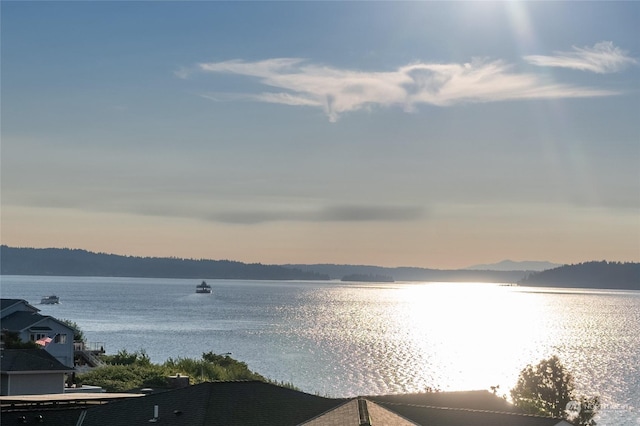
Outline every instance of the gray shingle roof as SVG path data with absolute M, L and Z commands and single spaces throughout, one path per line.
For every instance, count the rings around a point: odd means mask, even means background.
M 377 425 L 392 426 L 415 426 L 417 424 L 402 417 L 390 410 L 363 398 L 355 398 L 329 411 L 301 424 L 300 426 L 371 426 Z
M 519 409 L 505 400 L 485 390 L 477 391 L 441 392 L 371 396 L 367 397 L 384 407 L 421 424 L 432 426 L 531 426 L 555 426 L 561 420 L 548 417 L 527 415 Z
M 7 299 L 3 298 L 1 299 L 0 300 L 0 311 L 5 310 L 5 309 L 17 304 L 24 303 L 30 308 L 38 311 L 40 310 L 31 305 L 25 300 L 21 299 Z
M 47 410 L 37 407 L 24 411 L 9 411 L 3 408 L 2 426 L 21 425 L 19 416 L 24 415 L 30 420 L 41 414 L 45 424 L 53 426 L 74 425 L 83 416 L 82 426 L 117 426 L 148 425 L 154 416 L 154 406 L 158 406 L 159 416 L 154 423 L 160 425 L 183 426 L 294 426 L 313 419 L 322 419 L 322 414 L 329 414 L 333 409 L 343 406 L 345 410 L 334 410 L 334 414 L 345 414 L 323 419 L 341 421 L 353 418 L 356 414 L 355 410 L 350 410 L 348 400 L 325 398 L 261 382 L 248 381 L 244 382 L 217 382 L 195 385 L 180 389 L 152 394 L 143 397 L 111 402 L 104 405 L 63 410 Z M 387 425 L 386 421 L 431 426 L 554 426 L 564 424 L 558 419 L 526 415 L 510 412 L 499 412 L 458 407 L 450 408 L 393 402 L 378 401 L 374 403 L 367 401 L 368 416 L 372 426 Z M 480 399 L 501 400 L 487 392 L 488 396 L 477 393 L 465 394 L 442 392 L 434 399 L 443 404 L 447 404 L 446 400 L 451 396 L 451 405 L 464 405 L 465 398 L 472 405 L 478 403 Z M 407 400 L 414 399 L 428 394 L 408 395 Z M 392 395 L 397 400 L 401 400 L 403 395 Z M 339 425 L 348 423 L 325 423 Z
M 178 390 L 155 394 L 133 401 L 118 401 L 103 408 L 107 409 L 116 404 L 120 407 L 119 411 L 127 415 L 123 417 L 111 417 L 112 425 L 128 425 L 131 420 L 145 422 L 152 418 L 154 404 L 159 406 L 160 415 L 157 423 L 162 424 L 193 426 L 199 425 L 218 426 L 241 425 L 245 426 L 260 425 L 294 425 L 336 406 L 344 401 L 325 398 L 257 381 L 245 382 L 214 382 L 191 386 Z M 95 412 L 88 413 L 84 426 L 100 426 L 99 419 L 104 417 L 99 407 Z
M 469 409 L 397 404 L 383 403 L 382 406 L 416 422 L 421 425 L 436 426 L 551 426 L 557 426 L 561 421 L 561 419 L 510 412 L 499 412 Z
M 378 395 L 366 396 L 367 399 L 380 403 L 396 403 L 408 405 L 416 405 L 442 407 L 471 409 L 506 412 L 524 413 L 522 411 L 502 398 L 498 397 L 487 390 L 477 390 L 473 391 L 431 392 L 400 394 Z
M 3 310 L 7 308 L 23 301 L 24 300 L 18 299 L 7 299 L 3 298 L 1 299 L 0 300 L 0 310 Z
M 53 356 L 46 351 L 41 349 L 5 349 L 0 352 L 0 370 L 4 373 L 12 373 L 36 371 L 45 372 L 70 372 L 74 369 L 66 366 L 61 363 Z
M 2 319 L 2 328 L 7 330 L 14 331 L 21 331 L 42 321 L 49 317 L 36 313 L 29 312 L 23 311 L 17 311 L 3 318 Z

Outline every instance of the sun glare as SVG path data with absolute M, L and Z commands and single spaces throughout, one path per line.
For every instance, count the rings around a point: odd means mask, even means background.
M 517 377 L 501 377 L 504 371 L 513 371 L 516 375 L 530 352 L 529 347 L 535 343 L 543 332 L 543 325 L 530 319 L 542 317 L 543 306 L 533 303 L 524 305 L 515 301 L 522 296 L 511 287 L 489 284 L 474 283 L 453 285 L 433 283 L 407 287 L 405 296 L 410 307 L 408 320 L 413 326 L 409 337 L 414 345 L 430 359 L 430 364 L 423 367 L 422 374 L 431 374 L 427 370 L 439 372 L 439 377 L 435 377 L 436 386 L 447 386 L 443 390 L 487 389 L 491 386 L 499 385 L 503 388 L 510 387 Z M 512 363 L 514 367 L 505 369 L 505 363 Z
M 516 1 L 508 1 L 503 4 L 507 14 L 512 32 L 521 50 L 531 49 L 537 45 L 537 41 L 533 27 L 527 9 L 527 3 Z

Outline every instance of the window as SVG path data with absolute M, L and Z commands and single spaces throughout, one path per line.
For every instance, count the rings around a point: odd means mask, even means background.
M 31 341 L 36 341 L 41 339 L 47 337 L 47 335 L 43 333 L 31 333 L 30 338 Z
M 54 342 L 57 343 L 63 344 L 67 343 L 67 335 L 65 334 L 57 334 L 54 339 Z

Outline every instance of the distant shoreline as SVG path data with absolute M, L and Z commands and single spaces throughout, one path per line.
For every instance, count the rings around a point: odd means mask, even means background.
M 395 282 L 399 281 L 418 282 L 471 282 L 516 284 L 537 287 L 587 288 L 640 290 L 640 263 L 629 263 L 601 261 L 562 266 L 540 272 L 522 271 L 460 270 L 442 270 L 411 267 L 394 268 L 363 265 L 335 265 L 331 264 L 301 265 L 265 265 L 258 263 L 249 264 L 226 260 L 138 257 L 89 252 L 81 249 L 40 248 L 19 248 L 2 245 L 0 249 L 0 275 L 51 276 L 71 276 L 151 278 L 269 280 L 302 280 L 317 281 L 340 280 L 347 282 Z M 384 277 L 383 281 L 374 277 Z

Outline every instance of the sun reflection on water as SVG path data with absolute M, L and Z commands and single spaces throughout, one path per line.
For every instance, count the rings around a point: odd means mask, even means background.
M 448 284 L 429 283 L 421 285 L 407 286 L 403 293 L 407 306 L 407 315 L 401 322 L 404 326 L 410 325 L 409 343 L 420 352 L 429 354 L 430 365 L 418 366 L 417 374 L 426 374 L 425 370 L 438 371 L 438 382 L 434 386 L 447 390 L 486 389 L 494 384 L 505 386 L 510 377 L 503 377 L 506 363 L 520 365 L 530 348 L 544 334 L 544 324 L 531 320 L 544 317 L 544 307 L 540 302 L 523 304 L 516 300 L 520 296 L 508 287 L 474 283 L 452 286 Z
M 479 283 L 397 283 L 393 286 L 373 284 L 329 289 L 314 296 L 323 301 L 317 311 L 296 311 L 296 321 L 306 324 L 304 333 L 316 344 L 315 358 L 334 366 L 327 373 L 328 383 L 344 383 L 353 394 L 420 392 L 433 388 L 447 391 L 485 389 L 499 385 L 498 394 L 508 396 L 522 368 L 557 354 L 575 378 L 577 394 L 600 395 L 605 406 L 613 401 L 625 401 L 625 395 L 638 395 L 636 379 L 628 377 L 625 372 L 638 371 L 637 354 L 628 352 L 640 348 L 640 338 L 637 333 L 640 316 L 637 292 L 628 294 L 582 290 L 552 290 Z M 610 418 L 618 411 L 603 410 L 601 419 Z M 324 348 L 330 348 L 331 353 L 322 355 Z M 612 357 L 620 361 L 611 364 Z
M 314 342 L 319 352 L 331 347 L 333 351 L 326 360 L 342 357 L 341 365 L 353 366 L 353 360 L 365 360 L 347 372 L 351 384 L 363 379 L 363 386 L 382 392 L 419 392 L 428 389 L 456 390 L 485 389 L 498 384 L 503 390 L 513 385 L 521 368 L 531 361 L 531 354 L 539 352 L 540 342 L 546 341 L 546 308 L 543 298 L 535 298 L 498 285 L 473 283 L 463 284 L 426 283 L 422 284 L 398 284 L 393 287 L 370 285 L 364 293 L 361 288 L 331 290 L 315 295 L 323 301 L 315 311 L 295 311 L 296 322 L 306 323 L 303 333 Z M 373 371 L 376 383 L 367 382 Z

